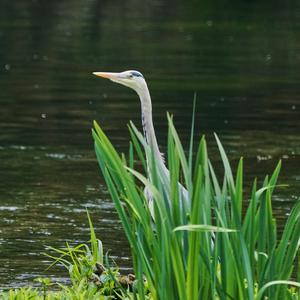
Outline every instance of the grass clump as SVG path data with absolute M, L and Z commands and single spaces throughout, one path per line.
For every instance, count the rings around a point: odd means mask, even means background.
M 89 213 L 88 218 L 90 229 L 90 245 L 83 243 L 76 246 L 71 246 L 67 243 L 65 248 L 60 249 L 48 247 L 49 252 L 43 254 L 54 260 L 48 269 L 57 264 L 64 266 L 67 270 L 69 275 L 70 284 L 53 283 L 50 278 L 38 278 L 34 281 L 39 283 L 39 287 L 24 287 L 0 292 L 0 300 L 82 300 L 97 300 L 126 299 L 134 299 L 134 294 L 135 276 L 130 274 L 127 276 L 120 275 L 118 268 L 110 266 L 108 257 L 103 254 L 102 242 L 96 236 Z
M 272 197 L 281 166 L 280 161 L 271 176 L 266 176 L 261 187 L 254 179 L 249 201 L 244 201 L 243 168 L 243 158 L 240 159 L 237 169 L 234 173 L 225 152 L 217 136 L 216 139 L 224 169 L 224 177 L 219 180 L 209 159 L 205 137 L 201 138 L 198 147 L 194 149 L 192 133 L 188 157 L 184 152 L 182 145 L 173 124 L 172 118 L 168 116 L 169 131 L 168 135 L 167 156 L 168 173 L 158 161 L 151 148 L 132 123 L 129 127 L 132 139 L 127 160 L 123 154 L 119 155 L 101 128 L 95 123 L 93 134 L 97 159 L 131 247 L 135 274 L 137 279 L 137 299 L 146 299 L 144 278 L 150 291 L 151 299 L 240 299 L 299 299 L 300 282 L 291 279 L 295 269 L 297 253 L 299 249 L 300 217 L 300 201 L 296 204 L 289 216 L 282 234 L 278 234 L 276 222 L 272 214 Z M 144 170 L 140 172 L 136 164 L 136 159 L 142 162 Z M 151 197 L 151 206 L 145 196 L 144 188 Z M 182 185 L 186 187 L 187 192 L 183 192 Z M 293 275 L 300 277 L 299 264 L 298 273 Z M 197 153 L 194 159 L 193 152 Z
M 209 159 L 204 136 L 195 150 L 192 133 L 188 157 L 185 153 L 173 124 L 172 118 L 168 117 L 169 126 L 167 156 L 168 171 L 159 163 L 152 149 L 132 123 L 129 128 L 132 140 L 130 144 L 128 159 L 123 154 L 119 155 L 105 134 L 96 123 L 93 133 L 97 158 L 102 172 L 131 247 L 135 275 L 121 276 L 117 267 L 111 267 L 103 251 L 102 243 L 97 238 L 89 214 L 90 236 L 90 245 L 82 244 L 75 246 L 66 245 L 63 249 L 50 248 L 52 254 L 46 254 L 54 260 L 53 264 L 61 264 L 68 270 L 71 285 L 52 283 L 48 278 L 41 278 L 37 280 L 41 286 L 37 288 L 32 287 L 0 292 L 0 299 L 9 300 L 27 300 L 31 299 L 44 300 L 91 300 L 126 299 L 139 300 L 174 299 L 185 300 L 208 299 L 225 300 L 300 299 L 300 268 L 299 263 L 300 225 L 300 201 L 296 203 L 287 220 L 282 233 L 278 235 L 276 221 L 272 214 L 272 198 L 281 166 L 280 161 L 271 176 L 266 176 L 260 187 L 254 179 L 249 201 L 245 201 L 243 179 L 243 159 L 241 158 L 234 173 L 225 152 L 217 136 L 216 139 L 224 169 L 224 176 L 219 180 Z M 143 171 L 136 163 L 137 158 L 143 164 Z

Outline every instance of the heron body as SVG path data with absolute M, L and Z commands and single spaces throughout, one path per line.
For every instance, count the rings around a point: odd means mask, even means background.
M 109 79 L 114 82 L 121 84 L 135 90 L 138 95 L 140 99 L 141 105 L 141 114 L 143 130 L 145 139 L 150 148 L 153 152 L 156 164 L 160 167 L 165 176 L 169 179 L 169 171 L 165 165 L 163 157 L 159 149 L 153 123 L 152 114 L 152 104 L 150 95 L 148 87 L 143 75 L 139 72 L 134 70 L 128 70 L 130 71 L 119 72 L 121 73 L 103 72 L 93 72 L 94 75 Z M 186 189 L 179 183 L 179 189 L 185 201 L 188 201 L 188 193 Z M 144 192 L 150 203 L 152 202 L 151 195 L 146 187 Z M 147 161 L 149 165 L 149 160 L 147 160 Z

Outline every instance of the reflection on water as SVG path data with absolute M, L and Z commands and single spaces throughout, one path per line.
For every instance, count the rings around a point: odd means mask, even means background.
M 166 139 L 166 111 L 172 112 L 180 135 L 187 146 L 190 127 L 193 94 L 197 91 L 197 134 L 206 133 L 211 155 L 217 164 L 219 160 L 212 134 L 215 130 L 219 135 L 235 165 L 240 154 L 245 156 L 247 186 L 255 175 L 262 181 L 265 173 L 270 173 L 279 159 L 284 160 L 280 183 L 288 183 L 291 187 L 278 190 L 274 203 L 279 222 L 286 217 L 299 194 L 300 180 L 300 122 L 299 63 L 299 5 L 292 8 L 286 3 L 275 4 L 240 1 L 171 1 L 111 1 L 89 0 L 84 2 L 76 0 L 54 1 L 35 0 L 4 1 L 0 5 L 0 160 L 0 287 L 30 283 L 33 278 L 42 274 L 49 262 L 47 258 L 40 255 L 47 245 L 62 247 L 65 241 L 80 242 L 89 240 L 85 208 L 89 208 L 99 236 L 119 264 L 125 268 L 130 267 L 128 247 L 95 160 L 90 132 L 93 119 L 99 121 L 120 151 L 127 151 L 129 137 L 126 126 L 130 119 L 140 125 L 140 111 L 138 97 L 130 90 L 93 77 L 91 71 L 121 71 L 127 69 L 137 69 L 143 72 L 149 84 L 153 100 L 154 120 L 159 140 L 163 149 Z M 65 278 L 60 269 L 52 269 L 44 274 L 58 278 Z

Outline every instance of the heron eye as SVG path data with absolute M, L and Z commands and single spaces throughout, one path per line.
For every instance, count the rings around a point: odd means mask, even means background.
M 134 77 L 131 73 L 129 76 L 128 74 L 128 78 L 132 79 Z

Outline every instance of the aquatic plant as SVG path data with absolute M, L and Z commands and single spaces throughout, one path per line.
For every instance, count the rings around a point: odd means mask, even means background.
M 205 136 L 200 141 L 194 158 L 193 153 L 193 139 L 191 139 L 188 157 L 186 156 L 173 124 L 172 118 L 168 117 L 169 125 L 167 160 L 170 173 L 169 177 L 157 167 L 151 149 L 132 123 L 129 127 L 132 139 L 127 160 L 123 154 L 119 155 L 102 130 L 96 123 L 93 133 L 98 161 L 132 249 L 135 276 L 122 278 L 116 266 L 110 266 L 107 256 L 104 255 L 101 241 L 97 237 L 91 220 L 88 214 L 90 230 L 90 245 L 82 244 L 75 246 L 66 245 L 64 249 L 48 248 L 54 252 L 46 254 L 54 259 L 54 263 L 62 264 L 69 272 L 71 284 L 67 285 L 54 283 L 46 278 L 36 279 L 42 286 L 14 289 L 0 293 L 0 299 L 9 300 L 44 299 L 48 300 L 69 299 L 101 300 L 118 299 L 241 299 L 288 299 L 299 300 L 300 275 L 299 264 L 295 257 L 299 251 L 300 214 L 300 202 L 296 203 L 287 220 L 282 233 L 278 234 L 276 223 L 272 213 L 272 198 L 281 166 L 280 161 L 271 176 L 266 176 L 260 188 L 254 179 L 249 199 L 244 197 L 243 176 L 243 158 L 239 163 L 234 177 L 229 161 L 217 136 L 216 138 L 224 168 L 224 176 L 220 184 L 208 155 Z M 179 184 L 179 179 L 188 190 L 190 205 L 184 205 Z M 144 186 L 147 188 L 148 198 L 145 197 Z M 152 199 L 152 206 L 149 206 L 149 194 Z
M 134 275 L 120 275 L 117 267 L 110 266 L 108 256 L 104 256 L 102 242 L 97 238 L 92 221 L 88 212 L 87 213 L 90 231 L 90 245 L 83 243 L 75 246 L 71 246 L 67 243 L 66 247 L 61 249 L 58 248 L 48 247 L 48 253 L 42 253 L 55 261 L 47 268 L 51 268 L 54 264 L 59 264 L 63 266 L 67 269 L 69 274 L 70 284 L 65 284 L 54 282 L 49 278 L 41 277 L 33 280 L 41 285 L 41 287 L 24 287 L 0 292 L 0 299 L 7 300 L 77 300 L 97 300 L 124 299 L 134 299 L 135 294 L 134 289 L 135 279 Z
M 87 213 L 89 223 L 90 231 L 90 246 L 84 243 L 82 243 L 73 247 L 66 243 L 66 247 L 62 249 L 51 247 L 47 247 L 48 252 L 42 254 L 52 259 L 53 259 L 53 263 L 46 269 L 48 269 L 57 264 L 61 264 L 68 270 L 70 278 L 73 284 L 77 284 L 83 280 L 87 282 L 91 281 L 96 278 L 95 270 L 97 269 L 97 265 L 103 265 L 104 256 L 103 252 L 103 248 L 101 240 L 97 239 L 91 219 L 89 213 Z M 53 254 L 49 254 L 51 250 Z
M 292 276 L 300 276 L 298 261 L 298 274 L 293 273 L 296 263 L 296 256 L 299 249 L 300 215 L 300 202 L 296 203 L 289 216 L 282 234 L 278 234 L 276 221 L 272 213 L 272 198 L 281 166 L 280 161 L 271 176 L 266 176 L 260 188 L 254 178 L 249 200 L 245 198 L 243 179 L 243 159 L 241 158 L 234 176 L 228 159 L 221 143 L 216 135 L 216 139 L 224 169 L 224 176 L 219 180 L 209 159 L 205 137 L 202 137 L 195 152 L 194 149 L 193 125 L 188 156 L 184 152 L 183 147 L 173 124 L 172 118 L 168 116 L 167 164 L 169 169 L 169 176 L 156 163 L 153 152 L 142 135 L 131 122 L 129 128 L 131 139 L 128 158 L 122 153 L 120 156 L 108 138 L 95 121 L 93 132 L 96 155 L 103 175 L 132 250 L 134 270 L 137 279 L 138 299 L 145 299 L 145 279 L 153 299 L 269 299 L 299 299 L 299 291 L 300 283 L 292 280 Z M 181 196 L 179 181 L 186 187 L 189 197 L 189 204 L 185 205 Z M 143 171 L 137 163 L 137 159 L 142 165 Z M 145 197 L 144 187 L 148 193 Z M 152 201 L 148 202 L 149 194 Z
M 8 291 L 0 292 L 0 299 L 3 300 L 105 300 L 116 299 L 108 296 L 105 296 L 99 291 L 88 289 L 82 284 L 77 285 L 67 286 L 63 285 L 59 291 L 47 290 L 44 293 L 40 288 L 26 287 L 16 289 L 12 289 Z
M 127 290 L 132 289 L 134 284 L 135 279 L 134 275 L 130 275 L 126 276 L 120 275 L 118 267 L 110 265 L 108 255 L 104 256 L 102 243 L 100 239 L 97 239 L 92 221 L 88 212 L 87 211 L 90 233 L 90 246 L 84 243 L 82 243 L 73 247 L 67 243 L 65 248 L 61 249 L 50 247 L 47 248 L 55 254 L 43 253 L 48 257 L 49 257 L 55 261 L 48 267 L 48 269 L 57 264 L 63 265 L 68 271 L 71 282 L 71 287 L 59 284 L 60 288 L 68 293 L 74 293 L 74 295 L 79 291 L 88 293 L 89 297 L 86 294 L 86 299 L 90 299 L 91 296 L 97 295 L 108 296 L 109 299 L 114 299 L 118 296 L 127 294 Z

